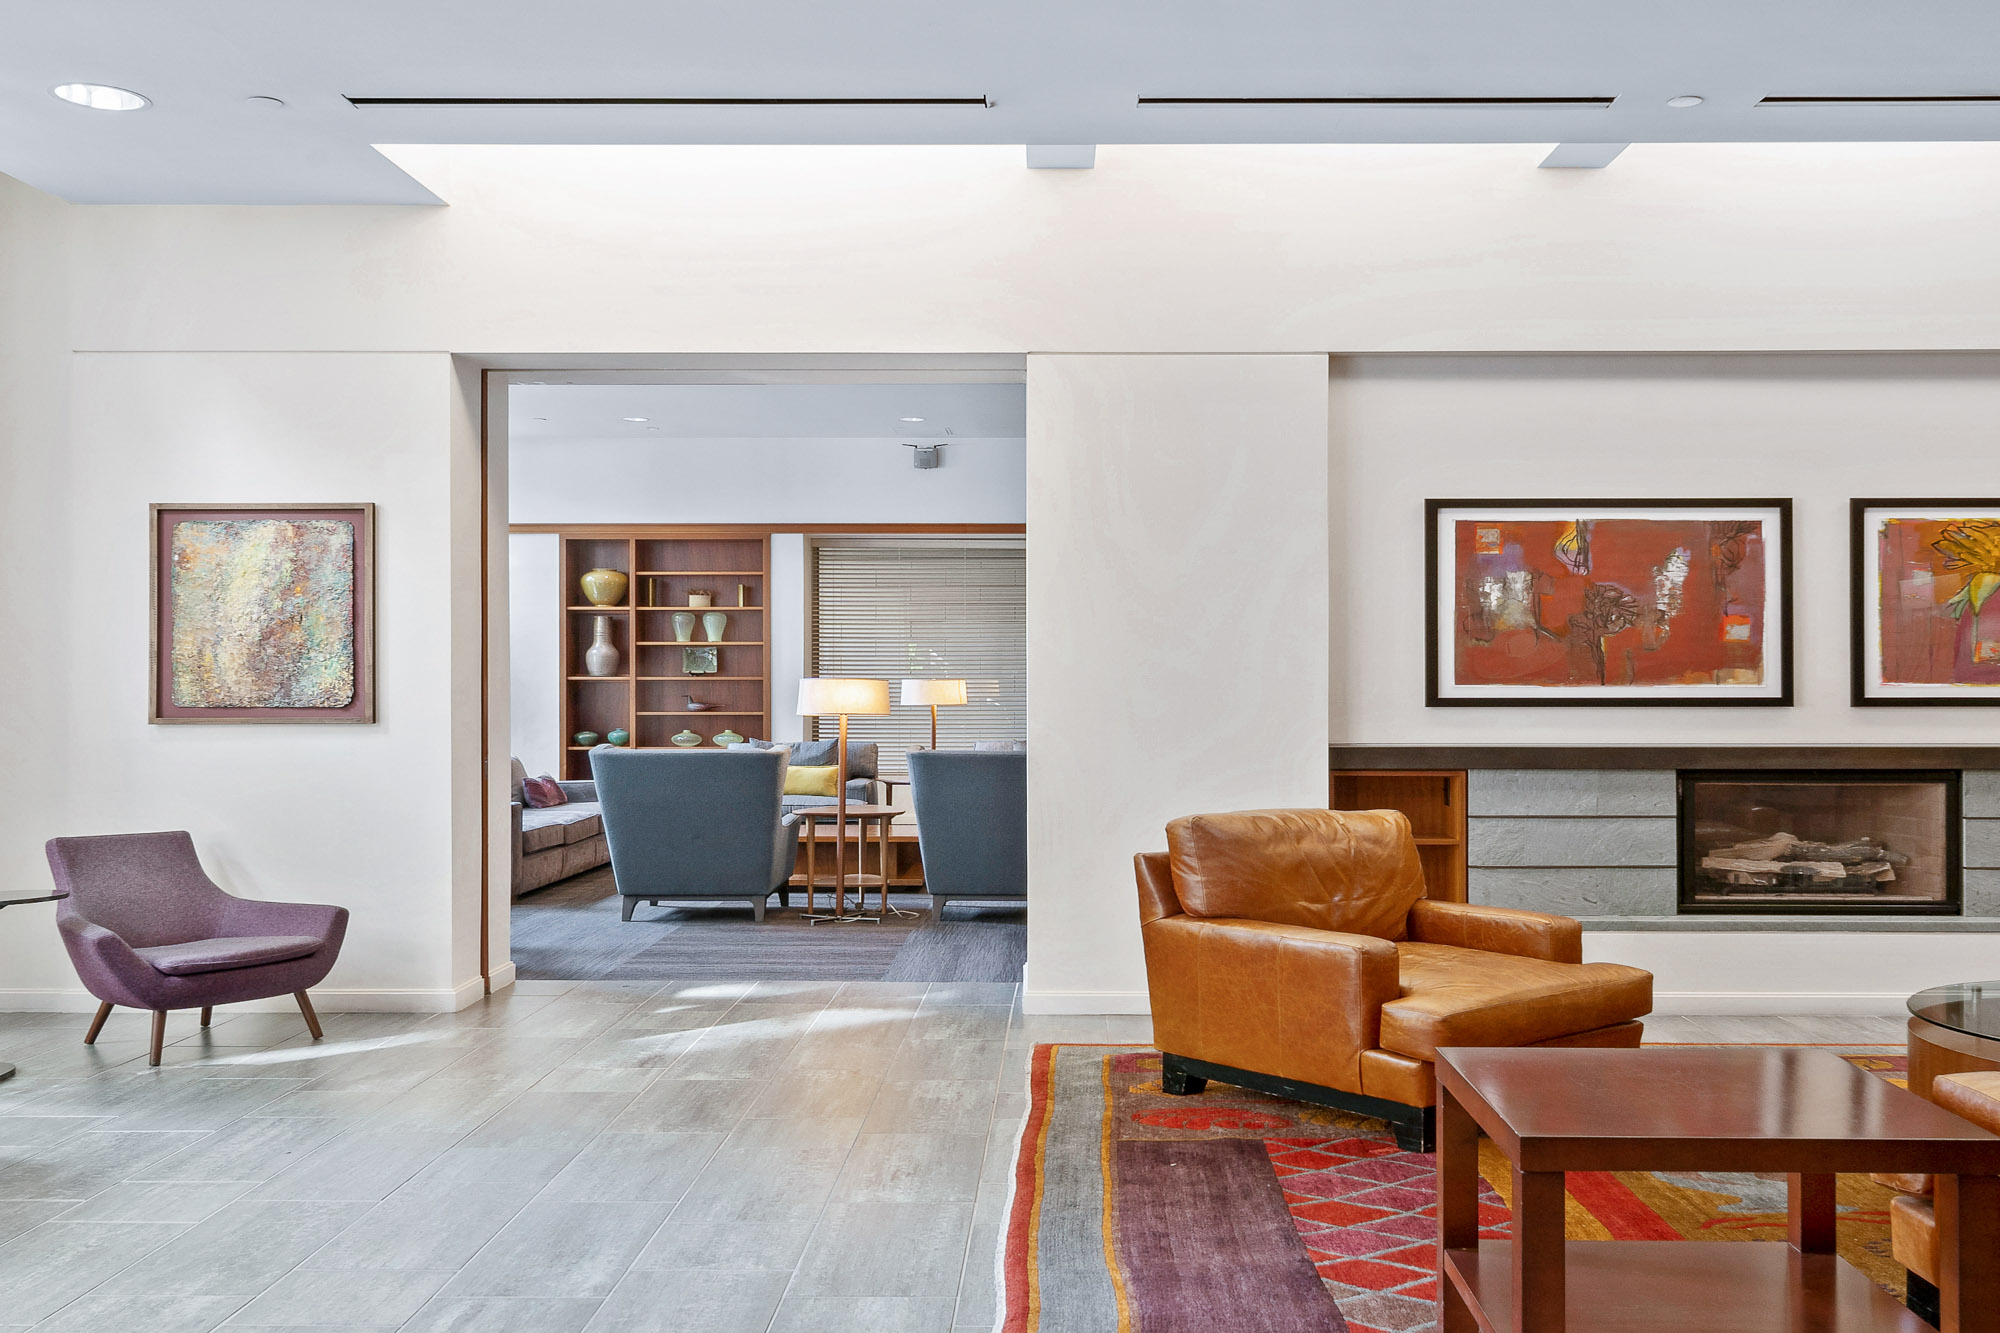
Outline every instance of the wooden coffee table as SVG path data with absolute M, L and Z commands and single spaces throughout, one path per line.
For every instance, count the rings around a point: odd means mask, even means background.
M 1811 1330 L 1925 1332 L 1930 1327 L 1835 1254 L 1835 1173 L 1934 1173 L 1943 1247 L 1940 1279 L 1943 1333 L 2000 1332 L 2000 1138 L 1824 1051 L 1803 1048 L 1691 1047 L 1629 1049 L 1448 1048 L 1437 1051 L 1437 1151 L 1441 1324 L 1444 1333 L 1585 1333 L 1807 1333 Z M 1566 1171 L 1659 1171 L 1783 1172 L 1789 1176 L 1789 1242 L 1568 1241 L 1564 1229 Z M 1512 1241 L 1478 1239 L 1478 1140 L 1482 1130 L 1512 1163 Z

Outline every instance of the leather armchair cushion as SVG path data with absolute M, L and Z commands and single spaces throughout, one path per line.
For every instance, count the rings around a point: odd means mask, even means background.
M 1370 937 L 1244 920 L 1203 921 L 1180 915 L 1151 921 L 1143 929 L 1156 1046 L 1179 1055 L 1350 1091 L 1360 1091 L 1360 1057 L 1375 1044 L 1380 1005 L 1396 993 L 1395 945 Z
M 1183 912 L 1198 918 L 1236 918 L 1394 940 L 1405 939 L 1410 909 L 1424 894 L 1423 876 L 1407 818 L 1397 811 L 1347 812 L 1291 808 L 1177 818 L 1167 825 L 1167 842 L 1176 893 Z
M 1933 1283 L 1938 1282 L 1939 1264 L 1937 1224 L 1933 1200 L 1925 1196 L 1898 1193 L 1890 1202 L 1891 1248 L 1894 1259 L 1908 1270 Z
M 1930 1099 L 1938 1105 L 1993 1133 L 2000 1133 L 2000 1071 L 1954 1073 L 1938 1077 L 1932 1083 Z
M 159 972 L 173 976 L 186 976 L 282 962 L 307 956 L 317 951 L 325 941 L 317 937 L 299 936 L 246 936 L 207 939 L 134 949 L 135 953 Z
M 1440 1046 L 1517 1046 L 1613 1025 L 1642 1017 L 1652 1008 L 1652 976 L 1643 970 L 1610 963 L 1571 964 L 1422 942 L 1398 944 L 1400 997 L 1382 1005 L 1380 1044 L 1385 1050 L 1428 1061 Z
M 1538 912 L 1466 903 L 1424 900 L 1413 905 L 1410 918 L 1410 936 L 1412 940 L 1574 964 L 1582 962 L 1581 923 L 1572 918 Z

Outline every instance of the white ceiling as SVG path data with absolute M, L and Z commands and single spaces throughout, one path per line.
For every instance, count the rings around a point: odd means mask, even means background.
M 1375 0 L 1001 0 L 951 6 L 907 0 L 735 0 L 724 5 L 611 0 L 0 0 L 0 170 L 71 200 L 95 202 L 434 202 L 434 197 L 369 146 L 394 143 L 802 143 L 1575 142 L 2000 139 L 2000 105 L 1758 107 L 1763 97 L 2000 94 L 2000 3 L 1976 0 L 1689 0 L 1645 5 L 1586 0 Z M 355 107 L 347 97 L 975 98 L 991 105 L 913 106 Z M 1613 97 L 1609 107 L 1140 106 L 1140 97 Z M 72 80 L 127 86 L 154 99 L 143 112 L 100 113 L 57 102 L 48 88 Z M 1689 92 L 1707 99 L 1697 108 L 1670 110 L 1665 99 Z
M 1025 436 L 1025 386 L 1019 383 L 831 384 L 513 384 L 508 391 L 509 436 L 512 442 L 529 443 L 587 439 L 744 438 L 1019 438 Z M 901 422 L 906 415 L 926 418 L 921 422 Z

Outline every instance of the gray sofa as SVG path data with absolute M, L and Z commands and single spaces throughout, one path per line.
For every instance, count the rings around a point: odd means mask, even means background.
M 799 849 L 795 820 L 780 807 L 787 758 L 782 752 L 750 750 L 638 750 L 600 746 L 589 753 L 624 921 L 630 921 L 639 902 L 744 900 L 751 904 L 756 921 L 763 921 L 767 897 L 778 892 L 782 906 L 789 903 L 788 885 Z
M 521 786 L 527 773 L 519 759 L 512 759 L 511 798 L 512 896 L 518 897 L 565 878 L 601 866 L 610 859 L 594 784 L 589 781 L 564 781 L 559 784 L 570 798 L 568 804 L 541 809 L 526 807 Z
M 908 754 L 912 796 L 927 891 L 939 913 L 950 899 L 1024 900 L 1027 894 L 1026 833 L 1026 752 L 912 751 Z
M 878 801 L 881 791 L 879 781 L 879 753 L 877 743 L 850 741 L 847 747 L 847 800 L 851 803 L 871 804 Z M 787 750 L 789 764 L 795 766 L 829 766 L 837 763 L 838 740 L 779 742 L 753 739 L 728 748 L 736 749 Z M 785 795 L 781 799 L 786 812 L 808 807 L 835 805 L 837 799 L 829 796 Z

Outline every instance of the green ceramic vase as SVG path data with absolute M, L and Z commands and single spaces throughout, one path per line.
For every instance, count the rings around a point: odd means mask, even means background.
M 580 731 L 572 737 L 573 743 L 578 746 L 587 748 L 595 746 L 600 740 L 599 734 L 592 731 Z
M 628 577 L 623 571 L 597 567 L 581 576 L 580 583 L 584 596 L 591 604 L 599 606 L 617 606 L 623 603 L 629 583 Z
M 627 746 L 630 742 L 630 734 L 625 728 L 616 728 L 607 733 L 605 738 L 608 743 L 614 746 Z
M 742 735 L 731 730 L 725 730 L 716 734 L 713 738 L 714 743 L 721 747 L 742 743 L 745 739 Z
M 702 738 L 696 733 L 685 729 L 670 738 L 672 744 L 682 748 L 688 748 L 699 746 L 702 742 Z

